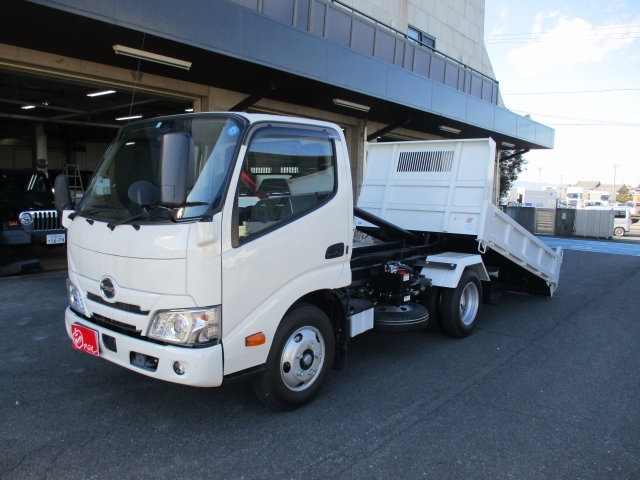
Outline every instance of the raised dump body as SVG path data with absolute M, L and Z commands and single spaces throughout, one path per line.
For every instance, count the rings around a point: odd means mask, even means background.
M 495 142 L 491 139 L 472 139 L 466 140 L 423 141 L 371 144 L 367 146 L 367 166 L 358 203 L 358 207 L 404 229 L 437 234 L 454 251 L 471 252 L 469 239 L 478 243 L 474 248 L 481 253 L 493 284 L 499 288 L 551 295 L 557 286 L 562 258 L 562 249 L 553 250 L 505 214 L 492 204 L 496 153 Z M 356 219 L 356 225 L 367 224 L 362 219 Z

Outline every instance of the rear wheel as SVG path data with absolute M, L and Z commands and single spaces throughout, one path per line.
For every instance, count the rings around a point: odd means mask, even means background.
M 442 294 L 440 304 L 440 319 L 442 327 L 449 336 L 457 338 L 463 338 L 469 335 L 473 330 L 477 322 L 477 316 L 480 309 L 482 294 L 482 288 L 480 280 L 476 272 L 472 270 L 465 270 L 462 275 L 456 288 L 444 288 Z
M 614 236 L 624 236 L 625 232 L 624 228 L 622 227 L 616 227 L 614 230 Z
M 282 410 L 292 410 L 307 404 L 316 396 L 329 374 L 335 353 L 335 342 L 333 328 L 326 314 L 315 306 L 302 304 L 284 317 L 277 331 L 267 359 L 265 372 L 253 380 L 253 387 L 258 398 L 271 408 Z
M 429 315 L 429 321 L 427 325 L 427 331 L 436 334 L 441 334 L 443 331 L 440 321 L 440 317 L 439 313 L 441 292 L 441 288 L 433 286 L 429 291 L 429 294 L 420 302 L 428 309 Z

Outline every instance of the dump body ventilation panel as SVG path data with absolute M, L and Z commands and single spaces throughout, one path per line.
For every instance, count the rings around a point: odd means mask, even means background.
M 447 150 L 445 151 L 427 151 L 405 152 L 400 152 L 397 170 L 397 172 L 451 172 L 454 155 L 454 150 Z

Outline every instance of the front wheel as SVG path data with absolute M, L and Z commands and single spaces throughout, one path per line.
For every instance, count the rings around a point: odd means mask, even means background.
M 330 371 L 335 353 L 335 339 L 331 323 L 323 311 L 312 305 L 303 304 L 286 314 L 277 331 L 267 359 L 265 372 L 253 380 L 253 387 L 258 398 L 270 407 L 280 410 L 292 410 L 307 404 L 318 394 Z
M 616 227 L 614 230 L 614 236 L 624 236 L 625 232 L 624 228 L 622 227 Z
M 440 319 L 441 325 L 447 335 L 457 338 L 463 338 L 469 335 L 475 327 L 482 297 L 482 288 L 480 280 L 476 272 L 472 270 L 465 270 L 462 275 L 456 288 L 443 288 L 440 304 Z

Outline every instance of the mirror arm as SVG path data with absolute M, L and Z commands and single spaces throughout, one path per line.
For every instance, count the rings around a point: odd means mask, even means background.
M 190 217 L 185 219 L 180 219 L 176 218 L 174 213 L 174 209 L 168 209 L 168 217 L 171 222 L 176 224 L 193 222 L 194 221 L 200 221 L 204 219 L 206 217 L 203 215 L 194 217 Z

